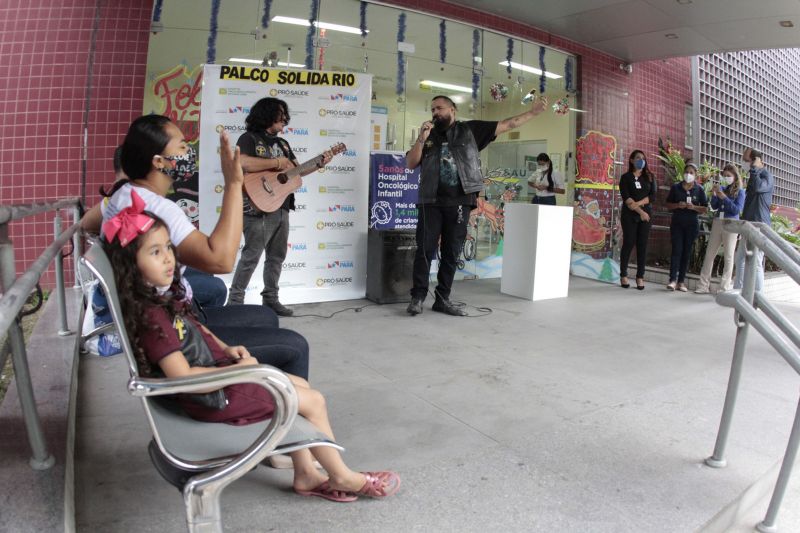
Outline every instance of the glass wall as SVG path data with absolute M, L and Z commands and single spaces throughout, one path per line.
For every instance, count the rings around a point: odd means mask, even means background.
M 374 4 L 366 4 L 366 39 L 359 32 L 361 2 L 354 0 L 319 0 L 319 23 L 312 32 L 313 44 L 310 54 L 315 70 L 366 72 L 373 76 L 373 105 L 389 116 L 384 150 L 407 151 L 423 122 L 430 119 L 430 100 L 433 95 L 446 94 L 458 104 L 458 119 L 501 120 L 527 110 L 520 100 L 530 89 L 539 89 L 540 45 L 512 38 L 509 52 L 509 37 L 478 28 L 477 49 L 473 47 L 475 27 L 446 20 L 446 41 L 440 43 L 440 18 Z M 190 139 L 196 129 L 199 112 L 200 75 L 212 44 L 216 64 L 241 64 L 241 59 L 260 64 L 267 59 L 281 67 L 305 68 L 311 1 L 269 0 L 269 24 L 265 32 L 261 27 L 266 0 L 241 0 L 235 3 L 223 3 L 218 16 L 216 40 L 210 40 L 212 0 L 172 0 L 163 3 L 161 20 L 164 30 L 152 34 L 148 58 L 148 85 L 145 92 L 144 112 L 170 113 Z M 516 131 L 501 136 L 482 153 L 482 166 L 492 178 L 476 219 L 479 258 L 497 253 L 502 237 L 502 204 L 511 201 L 529 201 L 529 161 L 542 151 L 550 154 L 556 168 L 568 179 L 567 193 L 558 197 L 559 205 L 571 205 L 574 172 L 575 112 L 560 116 L 548 108 L 543 114 Z M 543 58 L 547 75 L 545 93 L 551 103 L 566 95 L 565 64 L 569 55 L 546 47 Z M 399 18 L 405 13 L 403 79 L 398 85 L 398 46 Z M 473 70 L 478 74 L 478 99 L 472 100 Z M 506 96 L 494 99 L 492 88 Z M 513 66 L 507 69 L 509 54 Z

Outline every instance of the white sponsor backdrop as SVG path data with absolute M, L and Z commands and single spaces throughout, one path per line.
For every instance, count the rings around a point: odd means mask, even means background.
M 366 291 L 367 246 L 371 91 L 371 75 L 219 65 L 204 66 L 200 128 L 200 169 L 199 192 L 200 230 L 209 235 L 217 222 L 221 205 L 223 180 L 219 162 L 219 131 L 225 127 L 234 143 L 245 130 L 244 121 L 252 105 L 260 98 L 270 96 L 286 100 L 292 120 L 281 136 L 287 140 L 301 164 L 339 142 L 347 146 L 347 151 L 334 157 L 326 168 L 303 178 L 304 184 L 295 194 L 297 210 L 290 213 L 289 246 L 280 281 L 280 298 L 283 303 L 304 303 L 364 298 Z M 247 289 L 246 303 L 261 304 L 263 255 Z M 230 286 L 232 274 L 220 276 Z

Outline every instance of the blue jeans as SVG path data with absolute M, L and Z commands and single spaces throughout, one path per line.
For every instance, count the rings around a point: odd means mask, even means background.
M 230 306 L 205 308 L 198 318 L 219 338 L 228 345 L 243 345 L 262 364 L 268 364 L 277 368 L 284 372 L 308 379 L 309 371 L 309 345 L 305 338 L 295 331 L 278 327 L 278 317 L 270 308 L 257 305 L 228 305 Z
M 188 266 L 183 273 L 183 277 L 188 281 L 191 286 L 194 297 L 201 306 L 223 306 L 227 298 L 227 288 L 225 284 L 221 279 Z

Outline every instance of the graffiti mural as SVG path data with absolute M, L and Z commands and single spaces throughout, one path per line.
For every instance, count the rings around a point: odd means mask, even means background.
M 614 174 L 614 155 L 617 150 L 617 141 L 614 136 L 591 130 L 576 141 L 576 158 L 577 172 L 574 197 L 572 274 L 608 282 L 618 281 L 619 271 L 618 263 L 613 259 L 613 250 L 618 238 L 613 225 L 615 205 L 618 201 L 618 191 Z
M 167 116 L 180 128 L 186 140 L 199 155 L 199 132 L 200 104 L 202 84 L 202 66 L 194 67 L 191 71 L 186 64 L 180 64 L 162 73 L 150 74 L 144 101 L 144 112 Z M 199 222 L 199 175 L 197 171 L 192 175 L 180 177 L 173 182 L 173 189 L 168 193 L 167 197 L 177 203 L 196 226 Z

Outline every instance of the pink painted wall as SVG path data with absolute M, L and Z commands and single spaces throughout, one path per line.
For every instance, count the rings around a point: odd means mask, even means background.
M 88 89 L 88 66 L 97 2 L 93 0 L 73 0 L 66 5 L 48 0 L 4 0 L 0 6 L 0 149 L 0 204 L 25 203 L 81 195 L 82 150 Z M 86 196 L 94 200 L 99 185 L 108 183 L 113 173 L 111 162 L 114 147 L 119 144 L 131 120 L 141 113 L 152 1 L 116 0 L 101 3 L 94 59 L 88 127 L 88 160 L 86 176 Z M 53 240 L 52 212 L 11 223 L 11 234 L 17 258 L 17 271 L 20 275 Z M 54 274 L 52 266 L 41 280 L 45 286 L 53 286 Z

